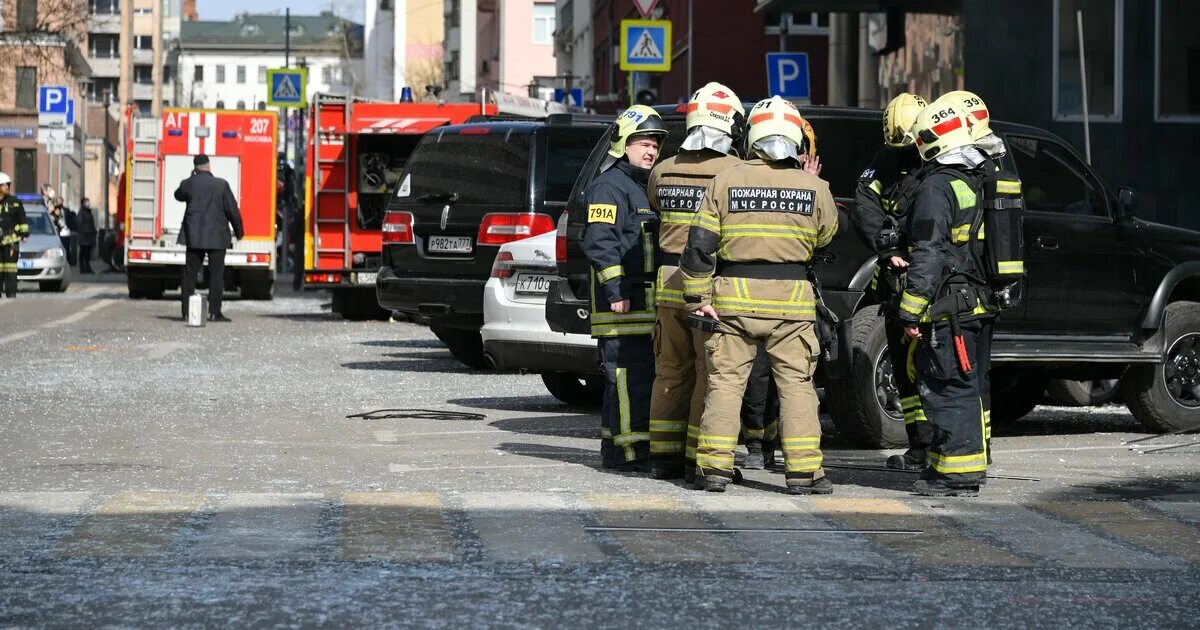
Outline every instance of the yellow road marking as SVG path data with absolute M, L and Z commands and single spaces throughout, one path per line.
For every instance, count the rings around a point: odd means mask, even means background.
M 339 544 L 340 558 L 347 560 L 381 560 L 405 562 L 448 562 L 456 559 L 453 538 L 442 516 L 443 508 L 437 493 L 418 493 L 366 492 L 344 494 Z

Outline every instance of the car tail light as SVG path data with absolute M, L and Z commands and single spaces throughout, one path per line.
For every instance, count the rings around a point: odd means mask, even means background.
M 528 213 L 490 213 L 484 216 L 479 231 L 477 241 L 478 245 L 499 245 L 546 233 L 554 230 L 554 223 L 552 218 L 546 214 Z
M 504 279 L 509 277 L 512 273 L 512 265 L 513 257 L 511 253 L 507 252 L 499 252 L 496 257 L 491 270 L 491 277 Z
M 151 252 L 146 250 L 130 250 L 128 256 L 130 260 L 151 260 Z
M 305 276 L 305 281 L 314 284 L 339 284 L 342 279 L 341 275 L 335 274 L 307 273 Z
M 252 264 L 257 263 L 269 263 L 271 259 L 271 255 L 268 253 L 251 253 L 247 255 L 247 262 Z
M 413 215 L 409 212 L 388 210 L 385 215 L 382 227 L 382 243 L 387 244 L 414 244 L 413 223 Z
M 567 262 L 567 243 L 568 213 L 564 211 L 560 216 L 556 230 L 555 249 L 555 254 L 556 262 L 560 264 Z

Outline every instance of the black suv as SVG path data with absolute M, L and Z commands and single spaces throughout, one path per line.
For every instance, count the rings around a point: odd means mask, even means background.
M 479 331 L 483 323 L 483 290 L 500 244 L 552 231 L 584 162 L 607 130 L 612 117 L 553 115 L 543 121 L 490 121 L 443 127 L 426 134 L 409 159 L 384 219 L 382 263 L 377 282 L 377 299 L 383 308 L 429 318 L 432 330 L 461 362 L 473 367 L 486 366 Z
M 1091 380 L 1121 378 L 1125 400 L 1136 417 L 1150 430 L 1163 431 L 1195 426 L 1200 419 L 1200 233 L 1135 219 L 1137 193 L 1124 187 L 1115 194 L 1063 139 L 1037 128 L 998 122 L 992 125 L 1010 147 L 1003 164 L 1021 177 L 1027 206 L 1025 223 L 1028 277 L 1023 305 L 1002 315 L 997 324 L 992 379 L 993 422 L 1011 421 L 1030 412 L 1040 401 L 1051 379 Z M 800 110 L 815 128 L 825 178 L 841 206 L 839 234 L 827 250 L 834 260 L 818 269 L 827 305 L 842 318 L 841 337 L 850 348 L 849 359 L 835 372 L 824 365 L 818 377 L 826 389 L 826 405 L 840 432 L 872 448 L 903 447 L 907 442 L 878 306 L 867 290 L 875 262 L 873 253 L 854 233 L 845 210 L 852 203 L 857 177 L 880 145 L 878 110 L 807 106 Z M 587 263 L 580 248 L 586 208 L 583 192 L 599 170 L 598 145 L 574 189 L 567 211 L 559 221 L 559 280 L 551 285 L 546 306 L 550 327 L 557 332 L 587 333 Z M 672 134 L 664 158 L 677 150 L 683 136 L 683 114 L 677 107 L 658 108 Z

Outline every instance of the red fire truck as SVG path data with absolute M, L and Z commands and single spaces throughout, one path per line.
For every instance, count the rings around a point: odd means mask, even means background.
M 126 163 L 124 178 L 125 219 L 124 240 L 126 270 L 130 298 L 157 298 L 166 290 L 178 288 L 185 262 L 185 247 L 176 243 L 186 205 L 174 199 L 174 191 L 192 172 L 194 155 L 208 154 L 213 174 L 228 181 L 238 202 L 244 228 L 244 238 L 236 241 L 226 256 L 226 287 L 239 287 L 243 298 L 272 299 L 275 274 L 272 262 L 275 248 L 276 157 L 277 117 L 273 112 L 188 109 L 168 108 L 157 119 L 127 114 Z
M 469 103 L 437 104 L 378 102 L 355 97 L 316 95 L 310 104 L 308 123 L 309 143 L 306 164 L 304 259 L 304 287 L 333 289 L 333 310 L 348 318 L 369 317 L 379 312 L 374 285 L 381 262 L 383 219 L 390 196 L 408 158 L 425 132 L 440 126 L 464 123 L 470 116 L 497 114 L 497 106 Z

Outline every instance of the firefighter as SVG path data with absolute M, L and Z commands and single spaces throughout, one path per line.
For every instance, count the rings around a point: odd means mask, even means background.
M 877 254 L 877 265 L 871 282 L 880 306 L 892 369 L 893 381 L 897 389 L 909 444 L 905 454 L 890 456 L 885 463 L 889 469 L 922 470 L 926 464 L 927 452 L 932 439 L 932 429 L 926 420 L 915 385 L 907 370 L 909 351 L 913 345 L 904 334 L 897 312 L 906 269 L 905 246 L 900 237 L 902 224 L 916 186 L 921 160 L 915 147 L 915 138 L 909 133 L 917 115 L 927 104 L 919 95 L 903 92 L 889 102 L 883 117 L 884 143 L 858 180 L 852 220 L 858 234 Z
M 706 373 L 702 333 L 688 326 L 678 260 L 687 242 L 689 228 L 708 184 L 715 175 L 742 162 L 732 148 L 745 132 L 745 110 L 734 92 L 721 84 L 712 82 L 696 91 L 688 102 L 686 122 L 687 135 L 678 154 L 654 167 L 649 180 L 650 203 L 660 216 L 661 226 L 658 242 L 660 266 L 656 278 L 657 317 L 654 334 L 655 376 L 650 407 L 650 447 L 655 479 L 689 478 L 688 469 L 694 472 L 695 442 L 706 389 Z
M 905 237 L 911 251 L 905 287 L 901 297 L 899 315 L 908 337 L 919 342 L 913 355 L 917 387 L 924 412 L 934 431 L 927 464 L 915 485 L 916 493 L 929 496 L 976 496 L 987 469 L 980 363 L 976 350 L 996 309 L 992 293 L 983 281 L 984 272 L 970 250 L 969 234 L 982 212 L 979 192 L 986 175 L 987 156 L 975 146 L 962 100 L 942 98 L 921 110 L 913 127 L 916 147 L 926 166 L 906 220 Z
M 634 105 L 618 118 L 612 130 L 608 155 L 609 167 L 589 185 L 587 192 L 588 214 L 583 248 L 590 263 L 591 335 L 598 339 L 606 382 L 602 410 L 602 466 L 629 472 L 651 472 L 649 410 L 654 369 L 651 335 L 655 324 L 655 272 L 654 249 L 660 219 L 647 198 L 647 181 L 668 132 L 658 114 L 648 106 Z
M 23 204 L 12 192 L 12 180 L 6 173 L 0 172 L 0 284 L 5 297 L 16 298 L 18 280 L 17 269 L 20 243 L 29 236 L 29 228 Z
M 793 104 L 776 97 L 756 103 L 749 116 L 748 147 L 755 158 L 721 173 L 713 180 L 690 230 L 688 244 L 681 259 L 686 304 L 698 314 L 716 320 L 705 342 L 709 382 L 697 443 L 696 488 L 720 493 L 734 477 L 734 453 L 740 428 L 739 413 L 749 373 L 760 344 L 769 356 L 780 395 L 780 432 L 788 492 L 830 494 L 833 488 L 822 467 L 817 398 L 812 379 L 819 351 L 815 327 L 814 289 L 806 279 L 806 266 L 814 250 L 828 245 L 837 230 L 837 211 L 827 183 L 802 168 L 800 157 L 808 150 L 805 123 Z

